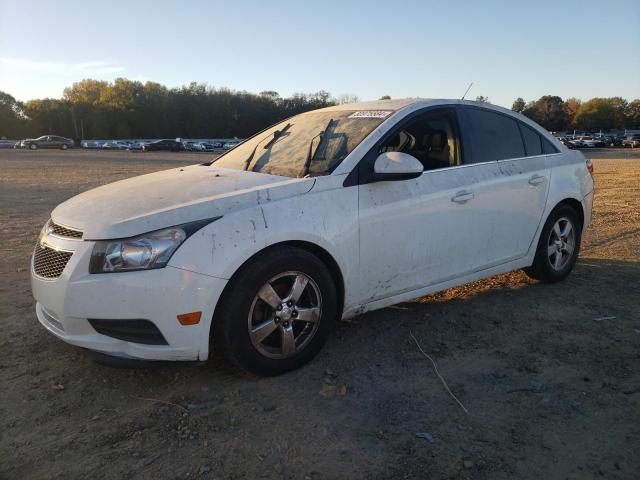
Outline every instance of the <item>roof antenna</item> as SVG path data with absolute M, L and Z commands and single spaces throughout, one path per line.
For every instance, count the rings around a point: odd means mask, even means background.
M 462 97 L 461 100 L 464 100 L 467 94 L 473 85 L 473 83 L 472 81 Z

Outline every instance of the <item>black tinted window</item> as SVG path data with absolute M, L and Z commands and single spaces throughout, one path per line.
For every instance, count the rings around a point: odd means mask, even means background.
M 529 127 L 523 124 L 520 124 L 525 144 L 526 152 L 527 156 L 533 156 L 542 154 L 542 140 L 539 134 Z
M 524 157 L 524 147 L 518 126 L 515 120 L 507 116 L 482 109 L 470 108 L 467 110 L 472 128 L 472 136 L 473 159 L 474 163 Z
M 385 152 L 402 152 L 414 156 L 423 164 L 425 171 L 459 165 L 459 144 L 454 114 L 448 110 L 431 110 L 417 116 L 395 130 L 380 146 L 378 154 Z
M 545 154 L 549 154 L 558 153 L 558 149 L 554 146 L 552 145 L 550 141 L 549 141 L 543 137 L 542 139 L 543 141 L 543 153 Z

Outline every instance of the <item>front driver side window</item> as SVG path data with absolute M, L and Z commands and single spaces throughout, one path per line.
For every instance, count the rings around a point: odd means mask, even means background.
M 460 164 L 459 142 L 455 119 L 452 112 L 445 110 L 432 110 L 415 117 L 396 129 L 380 146 L 378 154 L 386 152 L 402 152 L 412 155 L 422 163 L 425 171 L 449 167 Z

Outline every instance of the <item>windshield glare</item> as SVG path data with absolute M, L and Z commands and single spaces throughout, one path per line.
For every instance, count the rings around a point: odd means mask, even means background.
M 318 111 L 304 113 L 286 120 L 250 138 L 213 162 L 214 166 L 292 177 L 327 175 L 370 133 L 390 115 L 391 111 L 380 112 L 352 111 Z

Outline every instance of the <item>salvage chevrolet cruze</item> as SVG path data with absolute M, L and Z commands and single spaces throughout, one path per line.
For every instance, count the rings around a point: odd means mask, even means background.
M 144 175 L 87 191 L 59 205 L 41 231 L 32 259 L 32 285 L 38 319 L 49 332 L 72 344 L 117 357 L 153 360 L 206 360 L 216 348 L 245 369 L 263 375 L 280 374 L 308 362 L 320 349 L 336 321 L 495 274 L 521 269 L 542 282 L 562 281 L 575 265 L 583 231 L 590 222 L 593 197 L 592 166 L 580 152 L 569 150 L 528 118 L 498 107 L 466 101 L 413 99 L 342 105 L 297 115 L 259 133 L 212 162 Z

